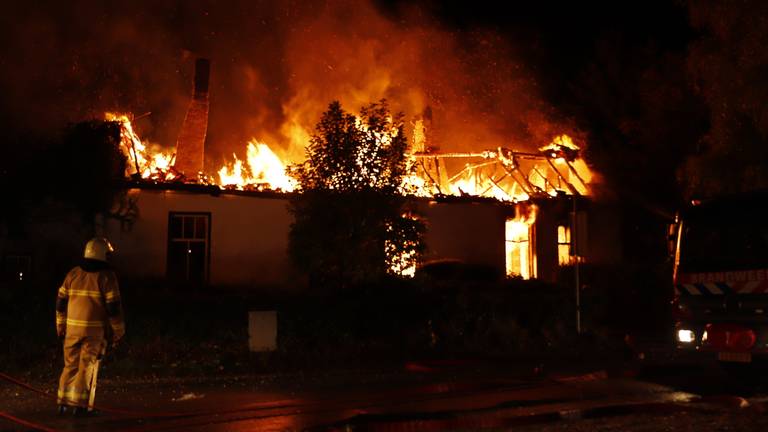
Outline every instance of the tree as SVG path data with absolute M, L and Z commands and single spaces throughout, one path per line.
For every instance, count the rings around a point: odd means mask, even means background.
M 29 134 L 22 136 L 7 138 L 0 147 L 0 194 L 2 194 L 4 204 L 0 213 L 0 225 L 5 225 L 5 229 L 11 238 L 22 234 L 25 223 L 28 219 L 31 211 L 47 194 L 50 186 L 45 179 L 46 169 L 46 160 L 43 156 L 50 147 L 51 138 L 45 137 L 33 137 Z
M 334 286 L 343 288 L 377 280 L 388 274 L 395 273 L 414 263 L 422 249 L 423 224 L 414 216 L 400 188 L 408 169 L 406 154 L 408 144 L 403 127 L 402 114 L 391 116 L 386 100 L 362 108 L 359 118 L 344 111 L 339 102 L 332 102 L 321 118 L 306 150 L 306 161 L 292 168 L 302 191 L 291 199 L 290 208 L 294 218 L 289 241 L 289 252 L 297 267 L 309 275 L 312 284 L 328 288 Z
M 0 155 L 0 190 L 7 204 L 0 213 L 0 222 L 6 225 L 9 232 L 12 236 L 22 235 L 31 215 L 37 213 L 54 216 L 54 213 L 75 211 L 79 213 L 86 224 L 92 224 L 96 214 L 110 211 L 120 191 L 125 169 L 125 158 L 120 149 L 121 126 L 118 122 L 87 121 L 71 125 L 55 136 L 40 136 L 27 132 L 12 140 L 7 141 Z
M 56 145 L 51 153 L 51 173 L 56 180 L 52 183 L 54 197 L 61 202 L 73 205 L 82 215 L 84 221 L 91 222 L 97 213 L 107 213 L 112 209 L 117 195 L 121 189 L 121 183 L 124 178 L 126 159 L 120 149 L 121 127 L 120 122 L 98 121 L 79 122 L 67 128 L 60 142 Z

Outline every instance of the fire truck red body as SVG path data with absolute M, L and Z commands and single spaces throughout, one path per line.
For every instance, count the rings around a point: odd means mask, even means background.
M 679 352 L 696 353 L 722 361 L 748 363 L 760 357 L 768 358 L 768 191 L 695 203 L 680 214 L 676 225 L 673 315 L 675 319 L 675 340 Z

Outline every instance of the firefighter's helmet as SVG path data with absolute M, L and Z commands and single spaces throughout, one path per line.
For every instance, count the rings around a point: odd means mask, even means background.
M 114 251 L 112 244 L 105 238 L 101 237 L 95 237 L 87 242 L 84 253 L 84 258 L 97 260 L 106 262 L 108 259 L 108 254 Z

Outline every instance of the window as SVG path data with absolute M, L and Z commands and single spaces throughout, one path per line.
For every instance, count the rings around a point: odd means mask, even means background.
M 187 282 L 195 284 L 204 284 L 208 279 L 210 251 L 210 213 L 193 213 L 169 212 L 167 260 L 167 274 L 170 279 L 180 282 Z
M 536 258 L 532 244 L 531 237 L 532 231 L 531 226 L 532 220 L 519 219 L 508 219 L 506 222 L 506 236 L 505 240 L 506 264 L 506 272 L 508 276 L 519 276 L 525 279 L 535 278 L 537 274 Z
M 557 229 L 558 255 L 558 262 L 560 266 L 566 266 L 584 262 L 584 258 L 580 256 L 576 255 L 570 225 L 559 225 Z
M 573 257 L 571 253 L 571 233 L 570 226 L 563 225 L 559 225 L 557 229 L 558 255 L 558 263 L 562 266 L 572 264 Z

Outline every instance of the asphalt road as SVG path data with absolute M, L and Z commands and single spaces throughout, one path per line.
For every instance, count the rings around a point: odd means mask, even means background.
M 75 419 L 54 414 L 54 403 L 47 397 L 7 383 L 1 384 L 0 394 L 5 402 L 0 410 L 35 424 L 24 426 L 0 419 L 0 430 L 34 430 L 34 425 L 56 431 L 269 431 L 296 430 L 331 431 L 367 430 L 384 431 L 463 430 L 627 430 L 631 431 L 702 430 L 768 430 L 767 407 L 762 384 L 750 379 L 734 380 L 714 365 L 659 364 L 642 366 L 635 364 L 612 368 L 544 370 L 527 365 L 508 365 L 501 363 L 461 362 L 425 363 L 413 362 L 402 367 L 383 371 L 341 371 L 303 375 L 244 377 L 208 377 L 192 380 L 155 380 L 130 382 L 114 379 L 101 382 L 97 403 L 103 410 L 98 417 Z

